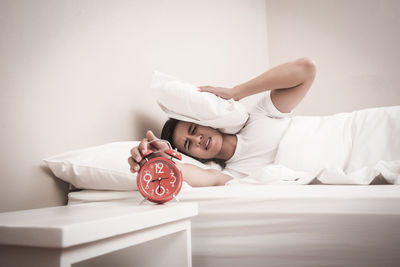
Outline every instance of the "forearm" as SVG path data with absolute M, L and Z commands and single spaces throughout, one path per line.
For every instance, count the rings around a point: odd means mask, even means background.
M 234 87 L 233 90 L 233 97 L 235 100 L 239 100 L 245 97 L 265 91 L 270 90 L 289 88 L 295 87 L 301 84 L 308 79 L 312 74 L 313 63 L 308 58 L 302 58 L 297 60 L 279 65 L 271 69 L 249 81 Z
M 221 185 L 225 185 L 225 183 L 232 179 L 232 177 L 221 172 L 217 170 L 211 169 L 203 169 L 194 165 L 190 164 L 185 164 L 178 162 L 176 164 L 181 171 L 183 176 L 184 181 L 185 181 L 190 185 L 194 187 L 216 186 Z

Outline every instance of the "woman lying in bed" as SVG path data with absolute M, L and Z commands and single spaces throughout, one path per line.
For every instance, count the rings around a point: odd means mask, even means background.
M 302 58 L 291 62 L 285 63 L 275 67 L 255 78 L 231 89 L 218 87 L 204 86 L 199 89 L 204 92 L 209 92 L 226 99 L 240 100 L 245 97 L 262 92 L 267 91 L 259 101 L 249 112 L 250 116 L 246 124 L 239 133 L 235 135 L 223 133 L 215 129 L 188 122 L 169 119 L 164 125 L 161 138 L 168 141 L 179 151 L 203 162 L 208 161 L 214 161 L 225 167 L 223 171 L 212 169 L 203 169 L 191 164 L 176 163 L 182 172 L 185 181 L 192 186 L 206 186 L 223 185 L 234 177 L 240 178 L 248 175 L 251 171 L 273 162 L 279 142 L 288 126 L 290 121 L 287 117 L 290 113 L 301 101 L 313 83 L 316 73 L 316 66 L 309 58 Z M 139 171 L 143 153 L 150 147 L 162 150 L 168 147 L 164 142 L 156 142 L 148 143 L 158 138 L 149 130 L 138 147 L 131 148 L 131 156 L 128 160 L 132 173 Z

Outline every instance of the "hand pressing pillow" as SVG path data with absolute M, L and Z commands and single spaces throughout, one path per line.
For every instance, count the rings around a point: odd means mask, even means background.
M 153 79 L 151 84 L 151 88 L 160 107 L 168 116 L 173 118 L 215 128 L 225 133 L 232 134 L 238 133 L 248 119 L 248 114 L 244 105 L 241 103 L 232 99 L 228 100 L 207 92 L 202 92 L 195 86 L 159 72 L 155 71 L 153 75 Z
M 130 168 L 127 160 L 130 155 L 131 148 L 139 145 L 140 141 L 127 141 L 125 142 L 115 142 L 68 152 L 50 157 L 43 160 L 52 171 L 55 176 L 71 184 L 75 187 L 81 189 L 106 190 L 115 190 L 122 191 L 137 190 L 136 178 L 137 174 L 130 173 Z M 216 168 L 216 165 L 206 165 L 183 154 L 182 162 L 193 164 L 205 169 Z

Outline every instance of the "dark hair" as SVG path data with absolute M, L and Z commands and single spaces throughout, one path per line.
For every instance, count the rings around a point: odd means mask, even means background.
M 165 123 L 162 129 L 161 135 L 161 139 L 165 140 L 169 142 L 174 149 L 175 147 L 175 146 L 173 142 L 173 134 L 178 123 L 180 121 L 173 118 L 169 118 Z
M 179 120 L 173 118 L 169 118 L 165 123 L 162 129 L 161 138 L 161 139 L 165 140 L 169 142 L 173 148 L 177 148 L 173 142 L 173 135 L 176 127 L 179 121 Z M 224 168 L 226 165 L 225 160 L 219 159 L 213 158 L 215 159 L 204 159 L 196 158 L 190 155 L 187 156 L 189 156 L 203 163 L 206 163 L 210 161 L 213 161 L 218 164 L 222 167 Z M 182 153 L 186 155 L 187 155 L 187 154 L 180 151 Z

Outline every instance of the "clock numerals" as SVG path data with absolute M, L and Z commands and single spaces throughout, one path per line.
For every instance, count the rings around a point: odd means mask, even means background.
M 145 173 L 144 177 L 143 175 L 143 180 L 148 183 L 152 180 L 152 176 L 149 170 L 146 170 Z
M 179 191 L 181 187 L 181 181 L 182 177 L 179 171 L 174 164 L 164 159 L 155 158 L 148 161 L 143 165 L 139 176 L 137 182 L 139 190 L 143 195 L 151 201 L 158 203 L 163 203 L 171 199 L 172 195 L 176 195 Z
M 146 170 L 145 173 L 144 177 L 143 175 L 143 180 L 147 183 L 145 189 L 149 189 L 149 184 L 152 179 L 152 176 L 149 170 Z
M 164 173 L 162 169 L 163 169 L 164 166 L 163 163 L 156 163 L 155 165 L 156 169 L 156 173 L 159 174 Z
M 158 196 L 162 196 L 165 192 L 165 188 L 163 186 L 159 185 L 156 189 L 155 192 Z
M 175 173 L 171 170 L 170 174 L 173 179 L 170 183 L 173 188 L 175 185 L 176 180 Z

